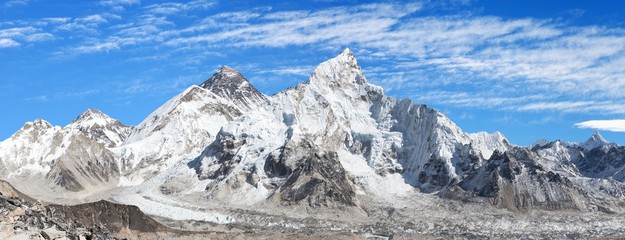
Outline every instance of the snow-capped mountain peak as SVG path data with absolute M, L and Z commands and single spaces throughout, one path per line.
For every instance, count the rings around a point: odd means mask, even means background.
M 43 119 L 39 118 L 32 121 L 27 122 L 15 133 L 10 137 L 13 139 L 22 138 L 26 137 L 27 138 L 34 139 L 40 136 L 45 134 L 51 130 L 60 130 L 60 127 L 55 127 L 50 123 Z M 3 141 L 7 142 L 8 140 Z
M 237 77 L 242 75 L 239 71 L 226 65 L 224 65 L 218 69 L 218 73 L 225 75 L 226 75 L 231 78 Z
M 96 126 L 96 125 L 101 126 L 106 126 L 106 125 L 118 123 L 118 121 L 112 118 L 107 115 L 96 109 L 88 109 L 78 117 L 71 123 L 70 123 L 69 127 L 81 127 L 86 128 Z
M 585 142 L 581 144 L 582 147 L 587 150 L 591 150 L 598 147 L 604 146 L 610 144 L 600 133 L 599 131 L 595 131 L 591 137 Z
M 52 124 L 43 119 L 39 118 L 37 119 L 33 120 L 35 121 L 25 123 L 21 130 L 26 130 L 31 128 L 40 129 L 46 129 L 54 127 L 52 125 Z
M 336 57 L 326 61 L 317 66 L 309 80 L 309 85 L 316 85 L 323 88 L 324 87 L 333 89 L 340 88 L 338 89 L 352 88 L 358 85 L 365 85 L 368 83 L 362 72 L 362 71 L 354 55 L 349 49 L 346 49 Z
M 207 89 L 216 95 L 233 102 L 239 107 L 245 110 L 253 109 L 259 106 L 265 105 L 268 101 L 266 97 L 261 93 L 237 70 L 223 65 L 218 71 L 207 80 L 200 85 L 200 87 Z
M 200 87 L 211 90 L 226 86 L 231 87 L 231 86 L 238 87 L 244 87 L 243 85 L 248 83 L 247 79 L 245 79 L 241 73 L 237 70 L 228 66 L 221 66 L 213 76 L 201 84 Z

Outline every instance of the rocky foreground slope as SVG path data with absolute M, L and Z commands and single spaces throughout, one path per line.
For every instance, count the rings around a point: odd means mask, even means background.
M 17 238 L 28 239 L 57 239 L 65 237 L 71 239 L 106 239 L 132 237 L 143 235 L 147 236 L 151 233 L 167 231 L 168 228 L 146 216 L 135 206 L 117 204 L 106 201 L 101 201 L 71 206 L 64 206 L 52 204 L 43 204 L 17 191 L 8 182 L 0 181 L 0 229 L 0 238 L 5 239 Z
M 320 64 L 307 81 L 272 96 L 261 94 L 239 71 L 225 66 L 199 86 L 191 86 L 156 110 L 137 126 L 127 126 L 96 110 L 89 110 L 65 127 L 54 126 L 40 119 L 28 123 L 8 139 L 0 143 L 0 176 L 28 195 L 47 202 L 62 204 L 88 203 L 101 208 L 107 206 L 103 199 L 136 206 L 159 221 L 179 230 L 241 232 L 288 231 L 306 235 L 312 228 L 315 232 L 394 235 L 399 236 L 528 236 L 619 236 L 621 221 L 616 216 L 625 212 L 625 147 L 607 141 L 597 132 L 585 143 L 542 142 L 529 148 L 512 145 L 501 133 L 465 133 L 442 113 L 407 99 L 399 100 L 385 95 L 383 89 L 367 81 L 353 53 L 346 49 L 336 57 Z M 66 213 L 72 217 L 86 222 L 85 216 Z M 599 220 L 603 225 L 589 224 Z M 80 209 L 81 204 L 67 209 Z

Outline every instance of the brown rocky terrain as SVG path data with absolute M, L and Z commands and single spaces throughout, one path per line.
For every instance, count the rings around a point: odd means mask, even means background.
M 0 180 L 0 239 L 153 239 L 295 239 L 359 239 L 363 236 L 349 233 L 294 233 L 275 231 L 243 231 L 235 230 L 227 232 L 205 231 L 184 231 L 168 227 L 156 221 L 142 212 L 138 207 L 134 206 L 114 203 L 104 200 L 96 202 L 74 205 L 59 205 L 42 203 L 18 191 L 5 181 Z

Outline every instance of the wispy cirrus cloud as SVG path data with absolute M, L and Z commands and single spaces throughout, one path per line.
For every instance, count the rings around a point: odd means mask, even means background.
M 603 101 L 562 101 L 558 102 L 540 102 L 530 103 L 520 106 L 515 106 L 513 109 L 523 111 L 550 111 L 572 113 L 583 113 L 616 114 L 625 114 L 625 102 Z
M 2 6 L 9 8 L 18 6 L 22 6 L 26 5 L 31 1 L 29 0 L 8 0 L 3 3 Z
M 0 48 L 3 48 L 16 47 L 21 45 L 17 42 L 9 38 L 0 38 Z
M 133 5 L 142 3 L 139 1 L 141 0 L 103 0 L 99 2 L 102 5 L 106 6 L 125 5 Z
M 169 2 L 153 4 L 146 6 L 147 13 L 152 14 L 156 14 L 169 15 L 182 12 L 201 9 L 207 9 L 215 6 L 218 2 L 211 0 L 194 0 L 185 3 L 175 2 Z
M 463 1 L 440 4 L 428 2 L 390 2 L 342 7 L 332 7 L 316 10 L 278 11 L 267 8 L 219 12 L 207 15 L 205 10 L 216 6 L 217 1 L 199 0 L 187 2 L 166 2 L 141 6 L 139 0 L 100 0 L 102 6 L 134 6 L 132 12 L 101 13 L 81 17 L 49 19 L 41 25 L 20 26 L 0 30 L 0 47 L 15 47 L 30 40 L 53 40 L 56 33 L 65 32 L 77 39 L 72 45 L 64 46 L 64 50 L 77 54 L 90 54 L 138 48 L 156 49 L 164 56 L 134 56 L 133 60 L 150 59 L 165 61 L 173 56 L 182 56 L 187 59 L 170 59 L 177 62 L 185 62 L 187 67 L 201 63 L 197 60 L 228 48 L 235 49 L 261 48 L 266 49 L 297 47 L 334 53 L 339 48 L 349 46 L 359 58 L 372 62 L 384 62 L 383 66 L 364 68 L 369 80 L 386 88 L 393 94 L 411 97 L 420 102 L 457 107 L 472 107 L 519 111 L 539 111 L 573 113 L 625 114 L 625 78 L 625 29 L 600 26 L 573 26 L 556 19 L 515 18 L 504 19 L 499 17 L 476 15 L 470 13 L 435 15 L 420 14 L 421 10 L 471 3 Z M 252 69 L 257 74 L 304 75 L 311 70 L 309 63 L 295 63 L 274 70 Z M 194 20 L 178 21 L 179 15 L 192 15 Z
M 109 7 L 114 11 L 125 11 L 127 6 L 135 5 L 139 5 L 141 4 L 140 0 L 102 0 L 98 3 L 103 6 Z
M 71 18 L 62 18 L 58 19 L 60 24 L 54 28 L 54 31 L 64 31 L 72 33 L 89 33 L 93 34 L 102 31 L 101 26 L 106 24 L 113 20 L 120 20 L 121 16 L 115 14 L 107 13 L 100 14 L 96 14 L 88 15 L 83 17 Z
M 307 65 L 309 66 L 290 66 L 278 67 L 271 69 L 261 69 L 259 68 L 255 69 L 256 74 L 257 73 L 265 74 L 280 75 L 292 75 L 307 76 L 311 74 L 315 68 L 315 66 L 311 65 Z
M 120 47 L 120 43 L 118 42 L 96 42 L 98 43 L 94 43 L 91 45 L 86 45 L 77 47 L 73 50 L 78 53 L 86 53 L 103 52 L 107 52 L 111 50 L 119 49 Z
M 434 71 L 458 81 L 428 81 L 432 84 L 458 85 L 467 84 L 477 85 L 476 92 L 492 91 L 492 86 L 499 89 L 523 87 L 523 91 L 509 91 L 501 94 L 515 93 L 519 97 L 535 92 L 550 92 L 557 96 L 581 95 L 595 103 L 598 98 L 612 98 L 625 97 L 625 71 L 619 65 L 624 63 L 625 32 L 618 29 L 609 29 L 592 26 L 586 27 L 571 27 L 551 19 L 519 19 L 505 20 L 497 17 L 456 15 L 423 17 L 405 17 L 418 9 L 421 5 L 383 4 L 371 4 L 349 9 L 335 8 L 312 12 L 304 11 L 237 13 L 239 20 L 218 24 L 209 17 L 202 23 L 183 29 L 174 30 L 170 40 L 165 41 L 165 45 L 173 47 L 186 47 L 205 44 L 219 44 L 243 47 L 277 47 L 313 45 L 321 48 L 329 46 L 360 46 L 355 48 L 371 50 L 366 58 L 393 60 L 402 58 L 411 63 L 395 69 L 398 73 L 417 70 Z M 575 108 L 545 107 L 541 110 L 575 111 Z M 528 103 L 525 107 L 517 107 L 522 111 L 539 108 Z M 408 80 L 399 82 L 410 85 L 412 81 Z M 503 97 L 494 95 L 492 99 L 497 100 Z M 415 75 L 403 74 L 407 79 Z M 601 108 L 610 108 L 606 103 Z M 579 111 L 587 111 L 587 107 Z
M 602 130 L 616 132 L 625 132 L 625 119 L 615 119 L 611 120 L 593 120 L 576 123 L 574 126 L 578 128 L 586 128 Z
M 55 39 L 55 36 L 53 34 L 45 32 L 42 29 L 29 26 L 27 27 L 16 27 L 4 29 L 0 29 L 0 48 L 17 47 L 23 45 L 19 42 L 40 42 L 47 41 Z
M 352 42 L 356 43 L 368 39 L 375 38 L 386 32 L 402 17 L 419 9 L 419 5 L 400 6 L 380 4 L 370 4 L 350 8 L 342 7 L 312 12 L 295 11 L 291 12 L 265 13 L 261 15 L 257 13 L 243 13 L 238 15 L 244 15 L 231 20 L 225 27 L 214 25 L 212 20 L 220 15 L 209 17 L 199 25 L 191 26 L 191 33 L 196 33 L 191 36 L 176 36 L 165 43 L 170 46 L 176 46 L 193 45 L 205 43 L 220 43 L 238 46 L 282 47 L 291 45 L 326 44 L 343 44 Z M 231 28 L 233 23 L 239 23 L 239 27 Z M 255 22 L 248 22 L 249 19 L 259 19 Z M 197 29 L 208 31 L 198 33 Z
M 21 37 L 38 32 L 39 31 L 37 28 L 31 27 L 15 27 L 13 28 L 1 29 L 0 32 L 0 37 L 8 38 L 10 37 L 14 38 L 17 37 Z

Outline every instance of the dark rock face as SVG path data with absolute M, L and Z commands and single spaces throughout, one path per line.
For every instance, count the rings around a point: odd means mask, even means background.
M 232 101 L 236 105 L 247 110 L 260 106 L 264 106 L 268 103 L 268 99 L 255 88 L 241 73 L 236 70 L 226 66 L 223 66 L 210 78 L 201 84 L 200 87 L 207 89 L 219 96 Z
M 289 150 L 285 145 L 275 152 L 271 154 L 266 158 L 264 166 L 264 170 L 268 176 L 273 177 L 285 177 L 291 174 L 293 170 L 287 165 L 286 160 L 286 155 L 288 155 Z
M 461 189 L 472 192 L 481 197 L 492 198 L 493 204 L 515 211 L 525 211 L 531 209 L 560 210 L 580 210 L 579 198 L 580 192 L 569 179 L 557 173 L 545 170 L 536 160 L 539 156 L 525 148 L 516 148 L 505 153 L 497 152 L 479 168 L 469 171 L 458 185 Z
M 422 185 L 427 183 L 433 186 L 445 186 L 451 181 L 451 177 L 449 175 L 449 170 L 446 165 L 445 161 L 439 158 L 433 157 L 428 162 L 424 164 L 422 171 L 418 174 L 418 180 Z
M 241 158 L 237 154 L 237 153 L 241 146 L 245 144 L 245 139 L 238 139 L 230 133 L 221 132 L 217 135 L 217 139 L 203 151 L 202 155 L 192 161 L 187 165 L 195 170 L 201 180 L 208 179 L 216 179 L 220 180 L 226 177 L 234 167 L 241 162 Z M 210 165 L 218 165 L 219 167 L 215 169 L 203 169 L 207 166 L 203 166 L 202 160 L 206 158 L 211 159 Z
M 288 178 L 283 186 L 279 190 L 282 201 L 287 204 L 298 203 L 305 201 L 310 207 L 331 206 L 357 206 L 355 191 L 346 176 L 346 172 L 341 165 L 335 152 L 325 152 L 323 153 L 312 153 L 303 159 L 301 163 Z
M 297 143 L 288 139 L 284 145 L 273 152 L 265 159 L 264 170 L 267 176 L 274 177 L 287 178 L 293 171 L 304 155 L 312 151 L 313 151 L 313 144 L 309 142 Z
M 612 177 L 616 180 L 621 181 L 625 181 L 625 174 L 616 174 L 625 169 L 625 147 L 621 146 L 610 146 L 605 149 L 601 147 L 598 147 L 584 153 L 584 157 L 575 162 L 576 165 L 581 173 L 585 176 L 603 178 Z

